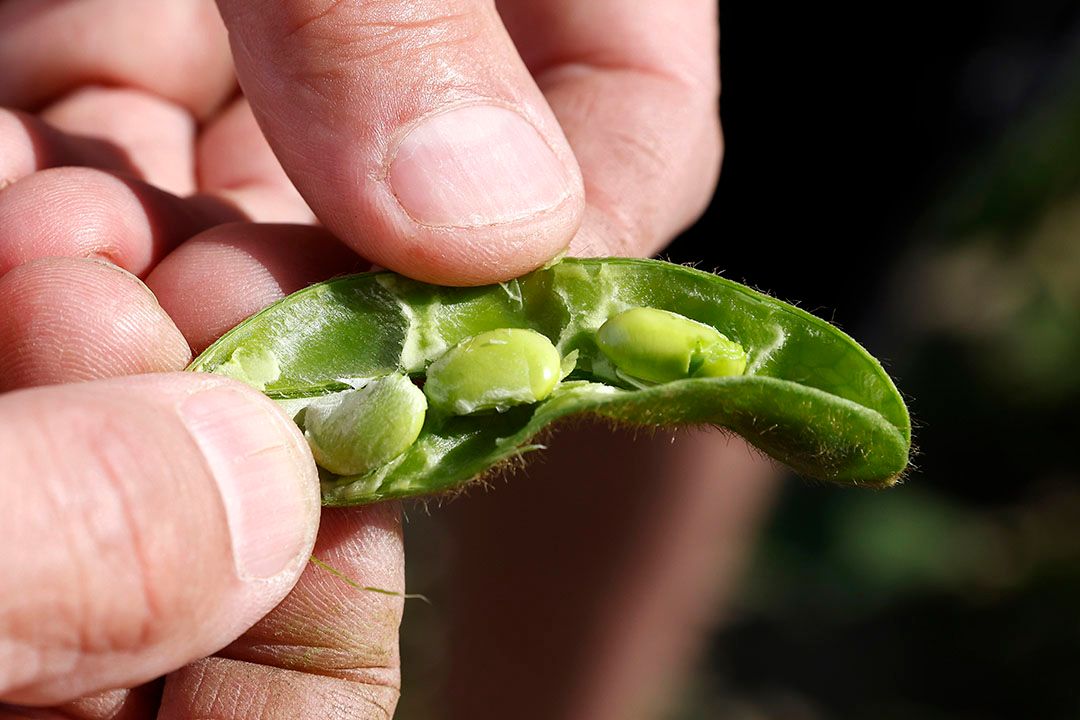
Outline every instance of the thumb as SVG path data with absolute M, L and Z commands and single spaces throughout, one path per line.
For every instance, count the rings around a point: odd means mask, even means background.
M 581 176 L 571 150 L 553 114 L 518 54 L 490 0 L 395 0 L 376 2 L 217 0 L 230 34 L 239 80 L 265 133 L 287 172 L 321 221 L 347 244 L 376 263 L 424 280 L 446 284 L 474 284 L 509 279 L 539 266 L 566 247 L 580 222 L 585 202 Z
M 319 516 L 318 481 L 306 445 L 290 421 L 257 392 L 230 381 L 190 373 L 135 377 L 9 393 L 0 397 L 0 547 L 0 701 L 36 705 L 59 703 L 100 689 L 137 685 L 228 645 L 286 596 L 304 568 L 314 542 Z

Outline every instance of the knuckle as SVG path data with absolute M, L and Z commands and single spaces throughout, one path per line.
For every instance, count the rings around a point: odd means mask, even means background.
M 269 668 L 254 674 L 244 661 L 222 656 L 218 654 L 192 663 L 170 677 L 167 695 L 180 701 L 179 706 L 184 708 L 184 717 L 213 718 L 256 718 L 311 717 L 316 710 L 322 718 L 358 718 L 391 720 L 401 693 L 399 687 L 354 680 L 331 673 L 315 672 L 294 675 Z M 236 682 L 242 676 L 246 692 L 236 693 Z
M 396 631 L 399 621 L 396 610 L 362 602 L 366 609 L 362 618 L 352 609 L 330 614 L 333 619 L 328 625 L 326 617 L 305 608 L 304 615 L 279 605 L 279 612 L 267 617 L 236 645 L 225 650 L 224 655 L 269 666 L 343 678 L 354 683 L 400 689 L 400 664 Z
M 624 167 L 633 167 L 642 187 L 650 190 L 641 195 L 631 207 L 624 201 L 615 205 L 613 226 L 619 246 L 643 249 L 650 253 L 660 250 L 676 235 L 701 217 L 709 206 L 718 183 L 724 149 L 722 132 L 716 96 L 687 85 L 669 85 L 665 107 L 678 108 L 669 122 L 661 124 L 646 123 L 632 132 L 616 136 L 617 153 Z
M 462 3 L 425 4 L 414 6 L 386 0 L 358 3 L 338 0 L 317 13 L 287 19 L 283 31 L 282 51 L 286 54 L 291 67 L 301 67 L 310 76 L 331 78 L 353 74 L 357 66 L 378 63 L 384 72 L 406 65 L 410 67 L 433 63 L 436 52 L 468 45 L 478 36 L 479 19 L 474 13 L 459 7 Z
M 597 219 L 601 238 L 604 245 L 604 253 L 616 256 L 634 257 L 651 255 L 665 245 L 668 239 L 663 237 L 656 221 L 656 209 L 643 203 L 635 207 L 621 202 L 613 202 L 600 207 Z

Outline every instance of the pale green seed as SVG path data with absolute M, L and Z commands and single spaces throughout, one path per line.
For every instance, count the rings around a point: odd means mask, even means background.
M 532 330 L 512 328 L 506 328 L 481 333 L 458 343 L 428 367 L 424 391 L 432 406 L 457 416 L 492 410 L 504 410 L 512 406 L 538 402 L 549 396 L 564 374 L 561 355 L 548 338 Z
M 338 475 L 359 475 L 388 462 L 403 453 L 416 441 L 425 420 L 427 402 L 423 392 L 404 375 L 394 374 L 373 380 L 361 389 L 336 394 L 317 401 L 307 407 L 304 417 L 305 433 L 315 458 L 320 466 Z
M 744 348 L 712 327 L 675 313 L 653 308 L 639 307 L 621 312 L 604 323 L 597 332 L 597 345 L 606 357 L 623 373 L 648 382 L 661 383 L 689 378 L 737 376 L 744 373 L 747 360 Z

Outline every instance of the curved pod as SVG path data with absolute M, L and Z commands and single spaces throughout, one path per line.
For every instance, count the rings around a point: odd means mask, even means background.
M 385 272 L 360 274 L 314 285 L 281 300 L 234 328 L 194 361 L 190 370 L 224 373 L 249 382 L 280 402 L 302 422 L 304 407 L 323 395 L 349 390 L 368 379 L 402 371 L 421 382 L 428 367 L 456 344 L 481 333 L 504 328 L 528 328 L 549 338 L 563 358 L 572 358 L 573 370 L 544 400 L 491 413 L 464 416 L 430 412 L 414 445 L 392 461 L 356 477 L 323 472 L 324 503 L 345 505 L 446 491 L 464 483 L 502 461 L 540 447 L 529 442 L 537 433 L 564 416 L 587 413 L 637 425 L 714 424 L 734 431 L 777 460 L 810 477 L 849 484 L 883 486 L 894 483 L 908 463 L 911 424 L 903 400 L 881 365 L 850 337 L 819 318 L 724 278 L 662 261 L 619 259 L 569 259 L 504 284 L 470 288 L 437 287 Z M 747 352 L 744 374 L 724 377 L 696 377 L 653 384 L 630 382 L 597 346 L 597 331 L 608 319 L 637 306 L 669 311 L 716 329 Z

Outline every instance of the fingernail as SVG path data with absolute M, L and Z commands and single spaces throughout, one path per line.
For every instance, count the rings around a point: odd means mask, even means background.
M 466 106 L 427 118 L 404 137 L 395 152 L 389 170 L 389 183 L 401 206 L 418 223 L 437 226 L 472 227 L 509 222 L 540 213 L 561 203 L 573 189 L 572 177 L 533 125 L 516 112 L 498 106 Z
M 271 578 L 305 559 L 310 552 L 318 517 L 317 480 L 312 462 L 297 444 L 303 440 L 285 424 L 286 420 L 258 398 L 229 386 L 217 386 L 202 391 L 185 400 L 180 409 L 182 419 L 196 441 L 219 487 L 228 523 L 237 573 L 244 580 Z

